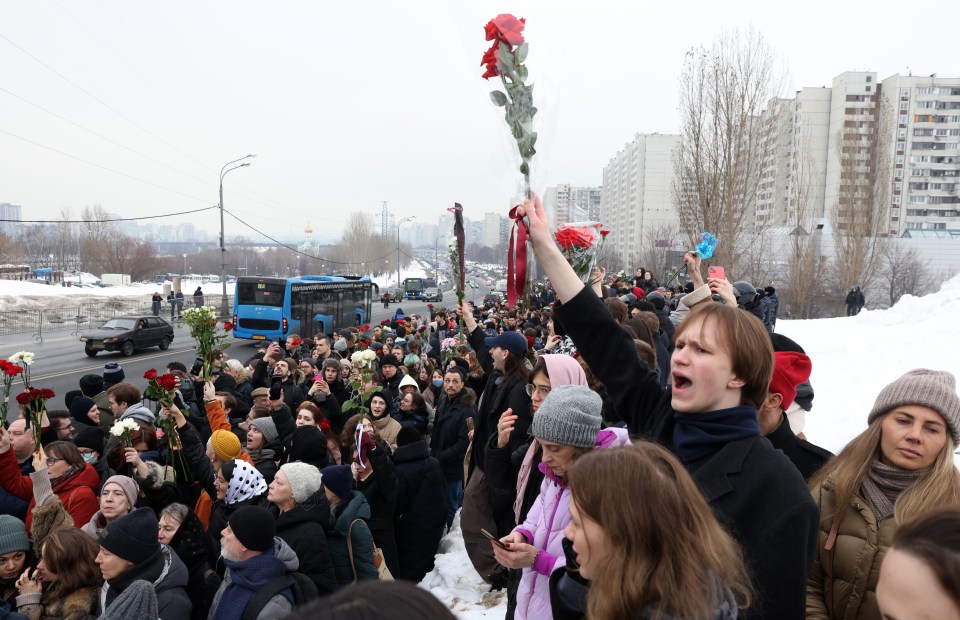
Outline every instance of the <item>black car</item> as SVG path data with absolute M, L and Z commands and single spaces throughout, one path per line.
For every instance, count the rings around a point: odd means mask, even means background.
M 152 315 L 130 315 L 114 317 L 105 322 L 97 331 L 82 334 L 79 339 L 85 343 L 85 353 L 92 358 L 100 351 L 120 351 L 123 356 L 130 356 L 137 350 L 157 346 L 162 350 L 168 349 L 174 338 L 174 328 L 163 319 Z

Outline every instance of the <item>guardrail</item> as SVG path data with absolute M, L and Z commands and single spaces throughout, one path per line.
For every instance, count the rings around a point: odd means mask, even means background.
M 79 335 L 82 331 L 95 329 L 107 320 L 115 316 L 131 314 L 152 314 L 152 302 L 117 298 L 108 300 L 87 302 L 73 306 L 0 312 L 0 335 L 31 333 L 36 342 L 42 342 L 45 334 L 68 331 L 73 335 Z M 223 309 L 221 296 L 209 295 L 205 301 L 205 305 L 216 307 L 219 316 L 226 316 L 232 311 L 233 297 L 228 295 L 227 306 Z M 169 320 L 171 312 L 170 305 L 164 300 L 157 315 Z M 184 309 L 194 306 L 192 297 L 186 297 L 184 301 Z

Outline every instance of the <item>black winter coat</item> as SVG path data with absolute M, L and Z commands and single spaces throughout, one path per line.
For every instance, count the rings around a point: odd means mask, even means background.
M 397 479 L 393 464 L 389 455 L 389 447 L 381 442 L 377 448 L 368 453 L 368 458 L 373 467 L 373 474 L 366 479 L 356 483 L 356 488 L 364 494 L 371 511 L 371 515 L 367 523 L 376 545 L 381 548 L 388 566 L 393 575 L 398 571 L 397 550 L 394 527 L 394 516 L 397 497 Z
M 399 569 L 395 577 L 419 583 L 434 566 L 434 559 L 442 537 L 446 518 L 446 506 L 444 500 L 446 481 L 438 461 L 429 455 L 425 441 L 417 441 L 397 448 L 394 454 L 397 481 L 396 524 L 396 535 Z
M 327 544 L 325 530 L 330 518 L 330 507 L 322 487 L 305 504 L 299 504 L 290 510 L 279 514 L 276 521 L 276 533 L 296 554 L 300 561 L 298 570 L 313 581 L 321 595 L 332 593 L 338 586 Z
M 439 463 L 446 481 L 450 482 L 463 481 L 463 462 L 469 442 L 466 419 L 477 416 L 472 397 L 466 388 L 450 400 L 444 393 L 436 410 L 430 445 L 430 453 Z
M 427 432 L 429 419 L 429 413 L 425 404 L 418 409 L 411 411 L 405 411 L 398 408 L 393 412 L 392 417 L 398 421 L 403 426 L 409 426 L 417 430 L 421 436 L 425 436 Z
M 520 467 L 533 440 L 529 439 L 516 450 L 511 452 L 508 447 L 496 448 L 497 436 L 492 436 L 486 447 L 485 454 L 487 469 L 484 470 L 489 490 L 491 505 L 495 513 L 500 514 L 508 513 L 513 515 Z M 544 475 L 539 468 L 542 458 L 542 449 L 538 449 L 531 462 L 531 468 L 526 484 L 518 522 L 523 523 L 529 510 L 533 505 L 539 495 Z
M 813 561 L 819 525 L 819 510 L 797 469 L 764 438 L 757 436 L 730 442 L 705 461 L 687 467 L 720 520 L 741 544 L 756 587 L 756 601 L 743 615 L 747 618 L 803 619 L 805 615 L 806 582 Z M 670 391 L 659 388 L 656 376 L 637 356 L 634 345 L 626 332 L 619 328 L 601 301 L 590 289 L 585 288 L 557 311 L 566 330 L 598 379 L 604 384 L 631 433 L 643 435 L 672 449 L 675 420 Z
M 828 451 L 807 441 L 801 439 L 791 430 L 787 417 L 783 413 L 780 425 L 766 437 L 771 443 L 773 447 L 782 451 L 798 470 L 805 480 L 810 480 L 813 476 L 825 463 L 831 459 L 834 455 Z
M 511 451 L 515 450 L 526 440 L 532 420 L 530 397 L 526 394 L 526 377 L 512 376 L 497 384 L 502 377 L 500 372 L 488 372 L 486 385 L 478 407 L 478 414 L 474 421 L 474 437 L 471 454 L 470 471 L 477 467 L 484 471 L 484 448 L 497 426 L 500 417 L 506 409 L 511 408 L 517 417 L 510 442 Z M 484 341 L 485 336 L 479 325 L 469 336 L 469 341 L 475 350 L 481 363 L 486 363 L 489 350 Z

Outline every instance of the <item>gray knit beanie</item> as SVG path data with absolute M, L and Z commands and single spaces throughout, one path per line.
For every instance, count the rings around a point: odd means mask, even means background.
M 280 435 L 272 418 L 266 417 L 262 418 L 257 418 L 251 421 L 250 424 L 258 429 L 264 437 L 263 447 L 278 440 Z
M 535 438 L 559 444 L 585 448 L 593 448 L 602 423 L 602 400 L 599 395 L 583 385 L 560 385 L 553 388 L 534 415 L 531 431 Z
M 300 462 L 292 462 L 282 465 L 278 470 L 283 472 L 287 478 L 292 492 L 293 498 L 298 505 L 306 502 L 315 493 L 321 488 L 322 477 L 318 468 L 311 464 Z
M 922 405 L 937 411 L 944 419 L 949 429 L 955 447 L 960 445 L 960 398 L 957 394 L 955 376 L 949 372 L 926 369 L 913 369 L 882 389 L 868 417 L 868 425 L 894 408 L 903 405 Z
M 31 546 L 30 541 L 27 535 L 24 523 L 16 517 L 4 514 L 0 516 L 0 556 L 19 551 L 25 552 L 30 550 Z

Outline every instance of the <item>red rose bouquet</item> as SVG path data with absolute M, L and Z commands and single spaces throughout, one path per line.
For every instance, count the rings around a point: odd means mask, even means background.
M 0 404 L 0 418 L 5 429 L 7 425 L 7 416 L 10 392 L 15 378 L 23 372 L 23 368 L 6 360 L 0 360 L 0 373 L 2 373 L 3 385 L 3 400 Z
M 562 253 L 568 262 L 583 282 L 589 285 L 606 235 L 600 230 L 601 224 L 593 222 L 561 225 L 555 233 L 555 239 Z
M 41 422 L 45 409 L 45 404 L 47 400 L 56 396 L 52 389 L 45 388 L 39 389 L 28 389 L 17 395 L 16 400 L 24 408 L 24 416 L 27 428 L 33 427 L 35 436 L 35 451 L 39 450 L 41 445 L 40 438 Z
M 178 432 L 172 415 L 159 416 L 157 424 L 160 428 L 157 434 L 159 438 L 166 438 L 167 443 L 166 466 L 176 470 L 174 462 L 174 454 L 177 454 L 177 463 L 184 475 L 188 479 L 192 480 L 189 467 L 186 462 Z M 178 377 L 171 373 L 160 374 L 153 368 L 144 373 L 144 378 L 150 382 L 144 393 L 145 397 L 159 402 L 163 408 L 168 408 L 173 403 L 178 384 Z

